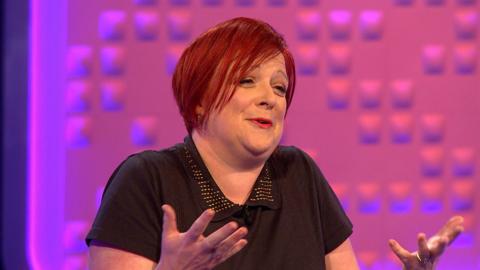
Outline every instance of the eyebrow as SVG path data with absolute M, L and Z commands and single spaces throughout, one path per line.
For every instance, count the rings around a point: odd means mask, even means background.
M 279 73 L 279 74 L 283 75 L 283 76 L 286 80 L 288 84 L 289 82 L 289 81 L 288 77 L 285 72 L 285 71 L 278 69 L 280 70 L 275 71 L 274 74 L 275 75 Z M 261 68 L 258 65 L 254 67 L 249 73 L 252 73 L 259 72 L 257 71 Z
M 288 83 L 289 81 L 288 76 L 286 74 L 283 70 L 278 70 L 274 73 L 276 74 L 280 73 L 282 76 L 283 74 L 283 76 L 287 81 Z

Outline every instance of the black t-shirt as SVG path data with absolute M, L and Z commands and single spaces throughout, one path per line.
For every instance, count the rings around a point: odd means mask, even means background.
M 187 230 L 205 209 L 212 208 L 217 212 L 205 232 L 205 236 L 231 221 L 235 221 L 249 229 L 247 237 L 248 243 L 242 250 L 215 268 L 220 270 L 243 269 L 325 269 L 325 255 L 337 247 L 352 234 L 352 225 L 339 203 L 337 198 L 312 159 L 302 151 L 294 147 L 279 146 L 267 161 L 254 185 L 251 194 L 244 205 L 238 205 L 227 199 L 215 183 L 197 151 L 191 138 L 187 137 L 183 143 L 162 151 L 147 151 L 131 156 L 118 167 L 109 180 L 104 192 L 101 205 L 86 241 L 96 240 L 145 257 L 156 262 L 160 259 L 162 224 L 162 204 L 171 204 L 176 212 L 178 229 L 183 232 Z

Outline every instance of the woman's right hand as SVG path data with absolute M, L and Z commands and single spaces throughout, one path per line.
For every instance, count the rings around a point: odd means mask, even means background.
M 227 259 L 242 249 L 248 243 L 244 238 L 247 234 L 247 230 L 244 226 L 239 228 L 235 222 L 228 223 L 208 236 L 202 236 L 204 232 L 214 215 L 214 211 L 210 209 L 206 210 L 197 218 L 188 231 L 184 232 L 179 232 L 177 228 L 175 210 L 169 205 L 162 205 L 163 212 L 164 210 L 161 252 L 160 261 L 155 270 L 178 270 L 201 269 L 211 269 Z

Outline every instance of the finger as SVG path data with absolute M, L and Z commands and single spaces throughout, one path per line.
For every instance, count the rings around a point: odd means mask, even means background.
M 400 260 L 405 263 L 406 262 L 407 262 L 409 257 L 411 257 L 411 256 L 410 252 L 405 249 L 396 241 L 392 239 L 389 240 L 389 245 L 391 249 Z
M 434 249 L 430 248 L 430 254 L 435 257 L 437 257 L 443 253 L 446 248 L 448 244 L 448 239 L 445 237 L 440 237 L 438 241 L 436 246 Z
M 453 224 L 454 226 L 463 224 L 464 220 L 465 219 L 461 216 L 453 216 L 452 219 L 451 217 L 447 223 L 448 224 Z
M 420 257 L 421 261 L 425 261 L 429 260 L 431 256 L 429 248 L 428 248 L 426 236 L 424 233 L 419 233 L 417 238 L 418 246 L 418 253 Z
M 164 210 L 163 221 L 163 233 L 165 234 L 178 233 L 178 231 L 176 221 L 176 215 L 174 210 L 170 205 L 166 204 L 162 205 L 162 207 L 163 212 Z
M 459 216 L 454 216 L 438 231 L 436 235 L 428 240 L 428 245 L 430 249 L 434 249 L 437 250 L 439 242 L 437 241 L 441 238 L 445 238 L 447 242 L 445 243 L 448 245 L 452 243 L 459 235 L 459 234 L 463 232 L 464 229 L 463 224 L 464 220 L 463 217 Z
M 223 256 L 220 257 L 222 257 L 226 254 L 228 254 L 229 250 L 238 242 L 247 235 L 248 230 L 244 227 L 241 227 L 236 230 L 232 233 L 225 239 L 219 243 L 216 249 L 217 252 Z
M 210 258 L 210 263 L 211 267 L 213 267 L 224 261 L 236 253 L 245 246 L 246 240 L 241 238 L 246 237 L 248 230 L 244 227 L 242 227 L 237 229 L 232 233 L 224 240 L 217 245 L 216 247 L 210 248 L 210 252 L 214 252 Z M 232 227 L 239 227 L 233 222 L 226 225 L 220 229 L 215 232 L 216 233 L 222 229 L 227 227 L 227 225 L 232 225 Z M 208 249 L 205 250 L 208 251 Z
M 458 225 L 451 233 L 450 235 L 446 237 L 447 241 L 447 245 L 449 245 L 464 231 L 464 227 L 460 225 Z
M 231 235 L 226 239 L 223 242 L 226 244 L 232 244 L 229 246 L 232 246 L 243 238 L 248 234 L 248 229 L 245 227 L 240 227 Z
M 232 256 L 237 253 L 241 250 L 247 245 L 248 241 L 245 239 L 241 239 L 235 243 L 224 255 L 218 263 L 220 263 L 226 260 Z
M 236 232 L 238 227 L 237 223 L 233 222 L 229 222 L 211 234 L 207 237 L 205 238 L 204 243 L 206 247 L 212 249 L 212 248 L 216 248 L 219 244 L 231 236 Z
M 212 219 L 215 213 L 212 209 L 207 209 L 196 219 L 188 231 L 186 232 L 186 236 L 188 240 L 192 241 L 192 242 L 197 240 L 203 233 Z
M 460 229 L 463 229 L 462 225 L 464 221 L 463 217 L 459 216 L 454 216 L 441 228 L 437 234 L 438 235 L 442 236 L 446 236 L 450 239 L 455 239 L 455 238 L 462 230 Z
M 445 233 L 448 241 L 447 244 L 449 244 L 453 242 L 464 230 L 463 224 L 464 220 L 463 217 L 459 216 L 458 216 L 451 218 L 449 222 L 450 223 L 449 227 L 450 229 Z

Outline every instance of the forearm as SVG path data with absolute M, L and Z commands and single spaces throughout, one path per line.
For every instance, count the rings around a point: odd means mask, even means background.
M 326 270 L 358 270 L 359 268 L 353 249 L 351 243 L 349 239 L 346 239 L 342 244 L 325 256 Z

